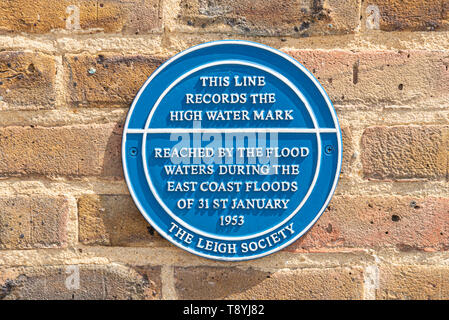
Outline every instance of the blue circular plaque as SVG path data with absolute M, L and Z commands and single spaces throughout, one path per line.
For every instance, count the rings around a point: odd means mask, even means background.
M 123 133 L 122 154 L 125 178 L 134 201 L 146 220 L 164 237 L 174 244 L 194 254 L 217 260 L 244 260 L 258 258 L 280 250 L 298 239 L 315 223 L 327 206 L 336 187 L 340 171 L 342 150 L 341 134 L 336 114 L 330 100 L 319 83 L 307 69 L 288 55 L 267 46 L 252 42 L 227 40 L 205 43 L 181 52 L 167 61 L 154 72 L 140 90 L 129 111 Z

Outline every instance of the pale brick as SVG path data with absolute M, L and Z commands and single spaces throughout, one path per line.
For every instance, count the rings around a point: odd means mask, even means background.
M 55 90 L 55 80 L 56 70 L 54 58 L 45 54 L 14 51 L 2 51 L 0 54 L 0 109 L 52 108 L 54 107 L 56 97 Z
M 365 130 L 362 137 L 361 144 L 362 149 L 361 156 L 364 177 L 372 179 L 435 179 L 446 178 L 448 173 L 449 137 L 449 126 L 396 126 L 392 127 L 371 127 Z
M 42 175 L 51 176 L 89 176 L 122 177 L 121 156 L 121 125 L 113 124 L 84 125 L 48 128 L 40 127 L 12 127 L 0 128 L 0 176 Z
M 124 195 L 85 195 L 80 198 L 78 202 L 79 226 L 79 238 L 82 243 L 88 245 L 130 246 L 145 246 L 152 245 L 162 239 L 143 217 L 136 207 L 131 197 Z
M 68 212 L 69 212 L 67 199 L 63 197 L 41 196 L 24 196 L 17 195 L 13 196 L 0 196 L 0 249 L 15 249 L 46 248 L 61 247 L 66 246 L 67 234 Z
M 1 0 L 0 5 L 0 32 L 23 32 L 41 34 L 50 32 L 54 30 L 87 31 L 91 32 L 98 31 L 109 33 L 121 32 L 131 34 L 154 32 L 161 30 L 161 21 L 159 1 L 155 0 L 132 0 L 128 1 L 110 0 L 95 1 L 91 0 L 36 0 L 32 1 L 24 0 Z
M 353 33 L 359 24 L 358 1 L 348 0 L 331 0 L 327 1 L 305 0 L 283 1 L 275 0 L 262 1 L 240 0 L 211 1 L 205 0 L 182 0 L 180 4 L 181 12 L 180 17 L 184 27 L 194 27 L 196 32 L 207 31 L 217 32 L 218 27 L 222 31 L 231 31 L 237 34 L 278 36 L 282 35 L 306 37 L 320 35 Z
M 394 299 L 407 300 L 445 300 L 449 299 L 449 267 L 445 266 L 429 266 L 407 265 L 389 266 L 380 266 L 380 279 L 379 288 L 376 295 L 378 299 L 386 299 L 390 300 Z
M 65 64 L 68 74 L 68 89 L 70 102 L 76 105 L 101 106 L 129 106 L 137 94 L 140 88 L 155 69 L 163 62 L 162 58 L 149 56 L 133 55 L 107 54 L 94 55 L 84 54 L 77 55 L 68 55 L 65 59 Z
M 379 29 L 385 31 L 438 31 L 449 30 L 449 0 L 434 0 L 430 1 L 426 0 L 372 0 L 364 1 L 362 8 L 362 26 L 368 29 Z M 377 10 L 372 6 L 377 6 L 379 14 L 379 25 L 374 24 L 374 19 L 377 19 Z
M 114 264 L 105 266 L 101 265 L 52 266 L 11 268 L 0 269 L 0 299 L 11 300 L 19 299 L 24 300 L 107 300 L 161 299 L 160 267 L 130 268 Z
M 179 299 L 228 299 L 275 300 L 298 299 L 361 299 L 363 292 L 363 273 L 360 268 L 308 269 L 282 270 L 271 272 L 257 270 L 252 268 L 246 269 L 241 269 L 234 267 L 176 267 L 174 273 L 176 291 Z
M 334 196 L 329 206 L 311 230 L 299 240 L 286 249 L 292 251 L 310 250 L 315 251 L 327 250 L 334 248 L 395 248 L 403 251 L 414 250 L 447 250 L 449 246 L 449 222 L 447 218 L 449 213 L 449 198 L 421 198 L 394 196 Z
M 320 50 L 285 50 L 286 53 L 291 55 L 311 71 L 323 86 L 330 97 L 332 102 L 336 104 L 359 104 L 378 107 L 380 105 L 398 105 L 409 104 L 416 101 L 433 100 L 447 103 L 449 99 L 449 74 L 448 70 L 449 60 L 447 53 L 438 51 L 420 51 L 416 50 L 402 51 L 366 50 L 358 52 L 335 50 L 326 51 Z
M 342 157 L 341 176 L 345 177 L 349 176 L 351 172 L 351 168 L 355 158 L 354 151 L 354 149 L 352 139 L 352 133 L 350 129 L 346 127 L 342 127 L 341 130 L 342 135 L 343 153 Z

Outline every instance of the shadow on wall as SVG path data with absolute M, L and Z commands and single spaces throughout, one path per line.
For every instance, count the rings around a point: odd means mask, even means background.
M 116 123 L 112 130 L 105 147 L 104 153 L 99 155 L 99 156 L 103 161 L 101 169 L 101 176 L 110 177 L 116 177 L 119 179 L 123 178 L 123 172 L 121 158 L 121 142 L 122 138 L 123 126 L 122 122 Z
M 249 299 L 253 300 L 298 299 L 360 299 L 363 286 L 363 275 L 361 270 L 356 268 L 314 269 L 277 270 L 276 272 L 263 271 L 252 268 L 245 269 L 229 266 L 224 267 L 175 267 L 174 275 L 176 291 L 179 299 Z

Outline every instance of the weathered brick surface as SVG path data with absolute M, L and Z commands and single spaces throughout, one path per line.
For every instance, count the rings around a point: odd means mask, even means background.
M 66 246 L 68 214 L 69 213 L 67 198 L 55 196 L 0 196 L 0 249 L 15 249 L 46 248 L 61 247 Z
M 428 250 L 447 250 L 449 246 L 449 199 L 432 197 L 422 198 L 387 196 L 334 196 L 328 208 L 309 232 L 302 238 L 287 248 L 287 250 L 319 250 L 333 248 L 395 248 L 406 252 L 411 249 Z
M 100 1 L 90 0 L 36 0 L 32 1 L 22 0 L 3 0 L 0 4 L 0 32 L 23 32 L 40 34 L 63 29 L 74 31 L 101 31 L 109 33 L 121 32 L 131 34 L 159 31 L 162 24 L 158 0 L 129 0 L 125 1 L 113 0 L 104 0 Z
M 448 161 L 449 151 L 449 126 L 415 126 L 371 127 L 365 130 L 361 140 L 362 150 L 361 158 L 363 166 L 363 174 L 365 178 L 378 179 L 432 179 L 447 178 L 449 167 Z
M 406 104 L 425 99 L 431 99 L 448 100 L 449 73 L 447 67 L 449 63 L 449 59 L 446 52 L 418 51 L 399 51 L 367 50 L 356 52 L 337 50 L 324 51 L 320 50 L 284 50 L 294 57 L 314 74 L 328 93 L 333 103 L 340 104 L 361 104 L 377 106 L 381 104 Z
M 17 299 L 32 300 L 82 300 L 117 299 L 121 300 L 140 299 L 161 299 L 160 267 L 147 267 L 136 270 L 118 265 L 76 265 L 74 266 L 55 266 L 12 268 L 0 269 L 0 299 L 13 300 Z
M 445 300 L 449 299 L 449 267 L 445 266 L 429 266 L 407 265 L 391 266 L 385 265 L 380 267 L 380 277 L 379 288 L 376 295 L 378 299 L 422 300 L 433 300 L 440 299 Z
M 0 176 L 44 175 L 51 176 L 65 175 L 70 176 L 88 176 L 121 177 L 122 173 L 120 152 L 121 138 L 121 126 L 113 123 L 98 125 L 85 125 L 47 128 L 39 127 L 12 127 L 0 128 Z
M 320 1 L 310 0 L 278 1 L 274 0 L 262 1 L 240 0 L 233 1 L 229 0 L 222 1 L 214 0 L 210 1 L 202 0 L 182 0 L 180 4 L 181 10 L 180 17 L 184 27 L 195 27 L 195 32 L 208 31 L 217 32 L 217 27 L 221 27 L 236 33 L 256 35 L 285 35 L 306 37 L 317 35 L 353 33 L 359 24 L 358 1 L 348 0 L 336 0 Z
M 355 104 L 360 103 L 368 105 L 389 104 L 408 104 L 426 99 L 433 99 L 446 102 L 449 98 L 447 87 L 449 82 L 449 73 L 447 69 L 449 59 L 444 52 L 412 51 L 369 51 L 354 52 L 338 50 L 325 51 L 319 50 L 285 50 L 286 53 L 291 55 L 308 68 L 320 81 L 335 104 Z M 109 53 L 97 55 L 82 54 L 76 55 L 67 55 L 64 62 L 67 72 L 68 94 L 70 102 L 76 105 L 100 106 L 121 105 L 129 105 L 142 85 L 149 76 L 165 59 L 160 57 L 136 55 L 120 55 Z
M 364 25 L 368 19 L 368 29 L 378 28 L 373 26 L 378 11 L 379 17 L 379 22 L 378 26 L 380 30 L 387 31 L 432 31 L 449 30 L 449 2 L 446 0 L 434 0 L 430 1 L 426 0 L 372 0 L 364 1 L 362 8 L 362 13 Z M 376 8 L 372 6 L 377 6 L 378 10 L 373 8 Z
M 175 285 L 177 294 L 180 299 L 228 299 L 281 300 L 290 299 L 361 299 L 363 292 L 363 273 L 360 268 L 310 269 L 282 270 L 275 272 L 262 271 L 251 268 L 244 270 L 233 267 L 177 267 L 175 271 Z
M 343 152 L 342 158 L 341 175 L 342 177 L 346 177 L 350 174 L 352 165 L 354 161 L 354 149 L 352 139 L 352 133 L 349 127 L 344 127 L 342 128 L 341 129 L 342 136 Z
M 2 102 L 6 104 L 11 109 L 19 107 L 50 108 L 54 106 L 55 102 L 55 78 L 56 70 L 54 58 L 46 54 L 16 51 L 4 51 L 0 53 L 0 110 Z
M 79 226 L 79 234 L 80 240 L 83 244 L 92 245 L 131 246 L 140 246 L 151 245 L 161 239 L 160 237 L 143 217 L 136 207 L 130 196 L 120 195 L 85 195 L 80 198 L 78 202 Z
M 449 267 L 447 263 L 449 244 L 449 196 L 444 189 L 449 180 L 449 127 L 446 108 L 449 104 L 449 58 L 447 47 L 449 24 L 449 0 L 443 0 L 154 0 L 0 0 L 0 223 L 0 299 L 359 299 L 375 297 L 379 299 L 449 299 Z M 217 263 L 188 254 L 161 238 L 144 219 L 129 195 L 125 194 L 121 158 L 122 120 L 139 89 L 155 69 L 176 52 L 199 42 L 226 38 L 236 38 L 264 43 L 280 49 L 294 57 L 316 76 L 336 106 L 342 125 L 343 156 L 339 189 L 327 209 L 307 234 L 280 253 L 258 261 L 235 264 Z
M 124 105 L 128 106 L 134 99 L 139 89 L 155 69 L 163 62 L 162 58 L 149 56 L 135 55 L 105 54 L 95 55 L 82 54 L 78 55 L 68 55 L 65 60 L 65 64 L 68 74 L 68 89 L 70 102 L 79 105 L 97 106 Z

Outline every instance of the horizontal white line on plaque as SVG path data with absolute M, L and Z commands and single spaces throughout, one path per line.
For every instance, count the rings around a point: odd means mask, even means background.
M 152 134 L 165 133 L 336 133 L 338 129 L 332 128 L 317 128 L 319 129 L 311 128 L 151 128 L 147 129 L 127 129 L 125 133 L 148 133 Z

